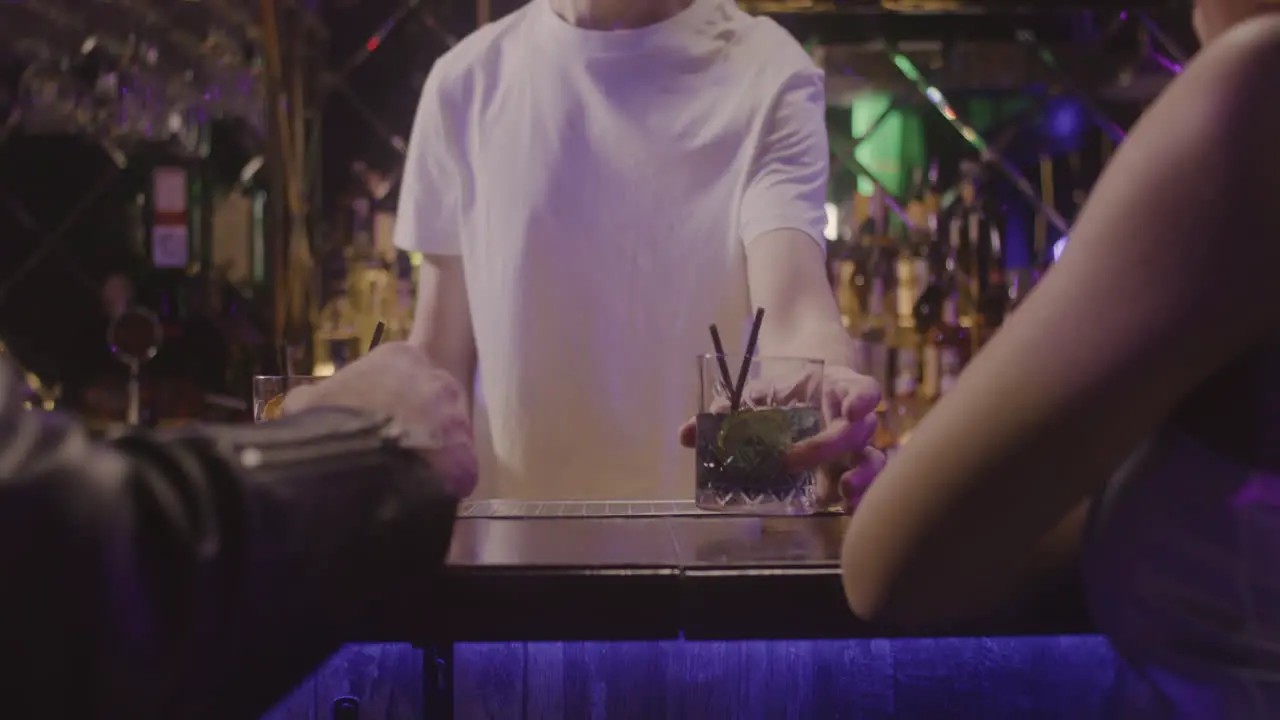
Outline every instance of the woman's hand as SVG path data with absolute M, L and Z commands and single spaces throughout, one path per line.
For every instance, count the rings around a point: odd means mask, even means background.
M 788 464 L 793 470 L 819 469 L 819 499 L 830 506 L 840 502 L 850 511 L 886 464 L 884 453 L 869 445 L 877 427 L 875 411 L 881 400 L 881 391 L 876 380 L 845 367 L 829 366 L 824 373 L 822 410 L 826 427 L 819 434 L 793 444 L 788 456 Z

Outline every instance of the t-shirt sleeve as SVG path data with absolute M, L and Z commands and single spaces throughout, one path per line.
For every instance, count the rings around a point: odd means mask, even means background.
M 450 115 L 455 111 L 442 89 L 443 82 L 441 70 L 433 69 L 425 83 L 414 119 L 401 182 L 394 233 L 394 245 L 405 251 L 441 255 L 455 255 L 460 253 L 461 218 L 462 168 L 459 159 L 461 150 L 459 138 L 451 126 Z
M 825 91 L 823 74 L 815 68 L 795 73 L 783 85 L 762 128 L 751 176 L 746 186 L 739 218 L 739 233 L 745 244 L 765 233 L 780 229 L 796 229 L 808 234 L 825 249 L 826 204 L 830 162 L 825 120 Z

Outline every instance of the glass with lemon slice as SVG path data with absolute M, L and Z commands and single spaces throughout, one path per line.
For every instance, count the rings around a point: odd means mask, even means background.
M 273 375 L 261 376 L 253 377 L 253 404 L 254 422 L 259 423 L 279 419 L 282 415 L 284 396 L 294 388 L 318 382 L 324 378 L 320 376 L 302 375 L 293 375 L 287 376 Z
M 696 504 L 704 510 L 763 515 L 808 515 L 820 510 L 816 495 L 816 474 L 811 471 L 790 472 L 785 459 L 792 444 L 818 433 L 823 423 L 821 411 L 823 361 L 814 359 L 754 356 L 750 361 L 738 406 L 735 411 L 732 401 L 733 390 L 725 386 L 722 365 L 737 373 L 743 361 L 742 357 L 710 355 L 698 357 L 700 385 L 699 411 L 696 417 Z

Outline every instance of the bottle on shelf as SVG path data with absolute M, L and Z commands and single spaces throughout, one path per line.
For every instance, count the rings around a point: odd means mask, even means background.
M 858 247 L 848 243 L 842 250 L 841 256 L 835 260 L 834 282 L 836 300 L 844 327 L 853 332 L 858 328 L 864 315 L 864 299 L 859 292 L 859 280 L 865 281 L 865 269 L 859 261 Z
M 959 280 L 960 272 L 959 250 L 963 235 L 963 217 L 951 214 L 947 219 L 944 233 L 939 233 L 927 247 L 924 265 L 927 270 L 927 280 L 913 308 L 915 327 L 923 333 L 941 321 L 943 300 L 953 294 L 959 297 L 967 295 L 967 285 Z
M 836 263 L 835 292 L 843 324 L 852 333 L 857 334 L 867 313 L 872 243 L 875 235 L 875 223 L 872 217 L 872 198 L 855 193 L 851 202 L 849 224 L 851 236 L 843 249 L 843 254 Z
M 936 219 L 941 207 L 942 193 L 939 184 L 940 167 L 938 161 L 934 159 L 927 169 L 923 166 L 917 166 L 914 171 L 912 184 L 905 207 L 907 219 L 916 230 L 927 232 L 937 232 Z
M 943 299 L 940 320 L 924 334 L 921 393 L 927 402 L 934 402 L 952 389 L 960 373 L 972 354 L 973 343 L 970 329 L 959 324 L 958 293 L 952 292 Z
M 886 307 L 885 299 L 886 295 L 883 276 L 877 275 L 870 279 L 869 284 L 867 312 L 856 337 L 856 370 L 875 379 L 884 387 L 890 387 L 889 336 L 891 326 Z
M 894 261 L 894 272 L 895 276 L 894 297 L 895 332 L 903 337 L 914 337 L 916 326 L 914 308 L 924 288 L 918 281 L 917 257 L 910 246 L 904 245 L 899 249 Z
M 962 178 L 957 199 L 950 212 L 948 226 L 948 240 L 950 254 L 948 260 L 949 270 L 959 288 L 957 296 L 959 323 L 966 327 L 974 327 L 980 319 L 977 307 L 977 300 L 981 292 L 981 280 L 980 257 L 986 232 L 989 225 L 980 180 L 981 166 L 975 163 L 962 163 Z
M 928 182 L 925 168 L 917 165 L 913 170 L 911 181 L 903 208 L 908 222 L 915 229 L 919 229 L 927 224 L 928 209 L 927 205 L 928 189 Z
M 980 321 L 977 326 L 977 335 L 975 339 L 978 349 L 991 339 L 1003 323 L 1011 302 L 1010 285 L 1007 274 L 1002 236 L 998 224 L 991 223 L 985 236 L 986 260 L 986 268 L 978 300 L 978 310 Z
M 893 439 L 894 446 L 899 447 L 905 443 L 926 409 L 921 402 L 918 392 L 921 367 L 916 346 L 913 344 L 894 348 L 892 352 L 893 376 L 892 384 L 886 388 L 890 391 L 885 416 L 888 431 Z
M 929 273 L 929 252 L 939 232 L 943 195 L 939 180 L 939 163 L 935 159 L 930 166 L 925 187 L 919 202 L 923 210 L 923 223 L 919 226 L 914 238 L 915 260 L 915 273 L 921 293 L 926 286 Z

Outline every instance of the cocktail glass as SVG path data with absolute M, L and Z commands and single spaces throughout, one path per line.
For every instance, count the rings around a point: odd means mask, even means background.
M 315 383 L 325 378 L 320 376 L 302 375 L 281 376 L 277 375 L 259 376 L 253 377 L 253 414 L 255 424 L 278 419 L 282 416 L 282 408 L 285 396 L 290 391 L 298 387 Z
M 815 471 L 792 471 L 787 466 L 787 453 L 794 443 L 817 434 L 823 426 L 821 407 L 824 362 L 813 359 L 758 356 L 751 359 L 737 411 L 732 409 L 732 390 L 726 387 L 722 365 L 728 368 L 735 385 L 743 357 L 708 355 L 698 356 L 700 396 L 696 424 L 696 505 L 704 510 L 757 515 L 809 515 L 821 509 L 817 496 L 817 480 Z

